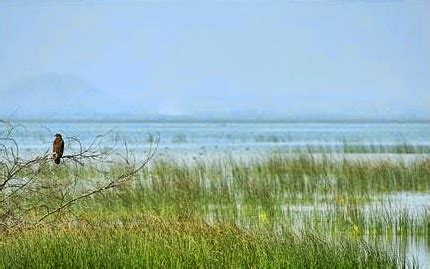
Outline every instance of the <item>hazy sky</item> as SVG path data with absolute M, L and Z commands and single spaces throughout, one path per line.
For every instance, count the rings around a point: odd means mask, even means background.
M 376 3 L 363 1 L 307 2 L 274 1 L 262 2 L 237 1 L 233 2 L 129 2 L 85 3 L 38 1 L 30 2 L 0 1 L 0 114 L 91 113 L 171 114 L 250 113 L 271 113 L 285 115 L 393 115 L 430 116 L 430 0 L 417 1 L 385 1 Z

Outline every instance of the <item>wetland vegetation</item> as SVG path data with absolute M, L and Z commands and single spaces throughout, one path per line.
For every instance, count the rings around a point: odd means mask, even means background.
M 26 267 L 33 264 L 42 267 L 90 266 L 95 267 L 140 267 L 144 266 L 169 267 L 320 267 L 343 268 L 370 267 L 389 268 L 418 266 L 420 262 L 401 243 L 391 244 L 386 242 L 402 242 L 412 239 L 430 241 L 430 211 L 428 207 L 418 205 L 411 210 L 393 194 L 425 194 L 430 188 L 430 158 L 424 157 L 408 163 L 390 160 L 364 160 L 334 159 L 327 155 L 316 157 L 311 153 L 291 155 L 279 153 L 267 154 L 246 160 L 230 156 L 210 160 L 197 158 L 192 161 L 167 158 L 153 159 L 149 166 L 135 174 L 129 183 L 85 199 L 55 215 L 36 227 L 21 227 L 3 231 L 0 249 L 1 267 Z M 40 200 L 40 193 L 20 198 L 35 206 L 29 212 L 21 212 L 27 221 L 40 213 L 55 208 L 60 201 L 73 197 L 74 192 L 97 183 L 102 176 L 122 175 L 128 164 L 115 162 L 100 170 L 98 166 L 78 166 L 72 163 L 65 163 L 58 167 L 52 167 L 39 175 L 36 181 L 74 186 L 67 191 L 47 196 L 50 200 Z

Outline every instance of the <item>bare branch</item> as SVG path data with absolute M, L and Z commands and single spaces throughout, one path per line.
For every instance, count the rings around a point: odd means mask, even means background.
M 69 207 L 84 199 L 132 181 L 139 172 L 146 166 L 156 153 L 160 139 L 160 134 L 155 140 L 152 136 L 149 146 L 149 150 L 144 159 L 138 163 L 129 149 L 127 142 L 124 142 L 125 156 L 119 156 L 126 168 L 120 176 L 112 176 L 99 165 L 116 162 L 109 158 L 116 143 L 110 148 L 102 148 L 102 140 L 113 131 L 97 136 L 86 146 L 75 136 L 64 136 L 68 143 L 68 153 L 62 157 L 64 166 L 51 165 L 52 159 L 49 149 L 37 156 L 27 159 L 21 157 L 18 143 L 13 137 L 14 126 L 8 121 L 0 120 L 5 129 L 0 129 L 0 226 L 7 228 L 18 227 L 25 222 L 39 225 L 46 221 L 50 216 L 56 215 L 60 217 L 67 216 L 59 214 Z M 96 188 L 79 190 L 78 182 L 78 174 L 63 181 L 53 180 L 66 164 L 70 161 L 77 167 L 87 165 L 88 170 L 99 172 L 103 177 Z M 36 222 L 32 221 L 38 215 Z M 46 210 L 41 214 L 42 209 Z M 50 132 L 52 131 L 45 127 Z

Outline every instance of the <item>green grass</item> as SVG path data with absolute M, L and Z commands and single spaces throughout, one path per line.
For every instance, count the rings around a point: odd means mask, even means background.
M 393 210 L 395 205 L 383 197 L 388 194 L 406 191 L 420 193 L 430 190 L 430 159 L 422 159 L 408 163 L 400 161 L 332 159 L 329 154 L 318 158 L 308 154 L 295 155 L 271 154 L 244 161 L 232 158 L 206 160 L 200 159 L 190 162 L 173 159 L 158 159 L 136 176 L 136 182 L 81 201 L 58 218 L 49 218 L 54 224 L 20 230 L 0 232 L 0 267 L 127 267 L 208 267 L 369 268 L 398 268 L 406 264 L 406 257 L 402 251 L 394 252 L 383 246 L 363 242 L 368 238 L 430 237 L 430 214 L 428 210 L 420 214 Z M 78 191 L 91 188 L 102 175 L 116 176 L 127 168 L 122 164 L 99 167 L 103 173 L 93 167 L 66 165 L 53 168 L 45 168 L 36 180 L 41 188 L 31 195 L 24 194 L 18 199 L 34 206 L 34 210 L 18 212 L 27 220 L 32 220 L 37 214 L 55 206 Z M 57 193 L 46 186 L 61 185 L 69 186 L 67 193 Z M 380 208 L 365 209 L 371 203 L 380 203 Z M 0 211 L 8 209 L 2 204 Z M 9 201 L 9 205 L 17 201 Z
M 406 262 L 404 256 L 393 252 L 388 252 L 359 240 L 329 240 L 311 233 L 303 234 L 277 234 L 272 231 L 240 229 L 233 224 L 218 224 L 210 225 L 197 221 L 178 222 L 149 216 L 145 217 L 130 224 L 104 225 L 76 227 L 71 228 L 61 227 L 47 227 L 37 231 L 31 231 L 15 236 L 11 235 L 6 239 L 2 238 L 0 252 L 0 266 L 6 268 L 26 268 L 30 267 L 45 268 L 70 268 L 74 267 L 107 268 L 140 268 L 145 267 L 170 268 L 174 267 L 199 268 L 205 267 L 248 268 L 259 268 L 263 267 L 284 268 L 396 268 Z
M 292 152 L 311 153 L 323 153 L 330 154 L 335 153 L 348 154 L 352 153 L 369 154 L 430 154 L 430 146 L 426 145 L 416 145 L 404 142 L 396 143 L 390 145 L 372 144 L 365 144 L 353 143 L 345 141 L 342 145 L 331 146 L 327 146 L 323 145 L 317 146 L 309 145 L 305 147 L 299 147 L 291 150 Z
M 314 153 L 333 154 L 353 153 L 374 154 L 430 154 L 430 146 L 399 141 L 395 143 L 389 144 L 367 143 L 365 144 L 352 141 L 344 140 L 343 143 L 330 145 L 334 141 L 326 141 L 328 144 L 312 145 L 302 145 L 292 146 L 287 144 L 283 147 L 284 151 L 291 153 L 309 153 L 316 154 Z M 253 142 L 260 143 L 270 143 L 274 144 L 281 143 L 292 142 L 291 138 L 283 136 L 271 135 L 261 135 L 254 137 Z

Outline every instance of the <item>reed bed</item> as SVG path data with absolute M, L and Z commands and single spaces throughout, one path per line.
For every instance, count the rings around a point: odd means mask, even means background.
M 2 238 L 0 252 L 0 267 L 12 267 L 65 268 L 74 267 L 111 268 L 176 267 L 196 268 L 207 267 L 230 267 L 316 268 L 395 268 L 407 264 L 405 256 L 399 253 L 382 249 L 361 240 L 331 240 L 311 233 L 295 234 L 285 233 L 281 235 L 269 230 L 241 229 L 234 225 L 226 223 L 209 225 L 195 220 L 180 222 L 147 215 L 127 225 L 102 225 L 94 226 L 95 223 L 77 227 L 47 227 L 41 228 L 37 231 L 30 231 L 14 236 L 10 235 L 7 239 Z
M 397 208 L 393 201 L 385 199 L 386 195 L 405 192 L 424 193 L 430 189 L 430 158 L 422 158 L 408 163 L 397 160 L 366 160 L 334 159 L 329 155 L 316 157 L 312 154 L 293 155 L 275 153 L 248 160 L 242 160 L 230 157 L 209 160 L 197 159 L 193 161 L 163 158 L 157 159 L 145 170 L 136 175 L 136 182 L 89 198 L 68 209 L 67 213 L 51 219 L 54 224 L 2 234 L 0 241 L 0 267 L 136 267 L 242 267 L 331 268 L 393 268 L 418 266 L 402 252 L 368 242 L 368 238 L 389 237 L 430 237 L 430 213 L 428 207 L 415 212 Z M 80 166 L 64 165 L 45 174 L 36 180 L 60 184 L 75 181 L 74 188 L 85 188 L 96 183 L 101 171 Z M 125 166 L 114 164 L 104 169 L 104 176 L 121 174 Z M 56 200 L 44 201 L 44 205 L 55 204 Z M 29 203 L 35 203 L 32 197 L 26 197 Z

